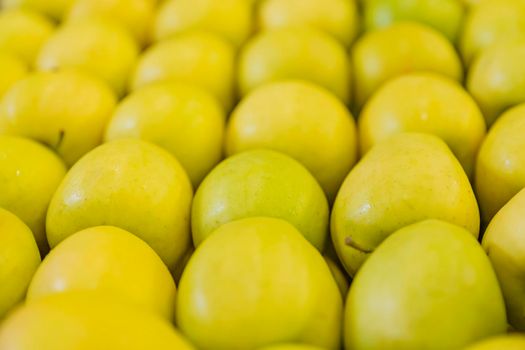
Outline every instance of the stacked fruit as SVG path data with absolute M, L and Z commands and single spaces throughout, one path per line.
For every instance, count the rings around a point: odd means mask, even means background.
M 525 349 L 525 286 L 525 0 L 517 0 L 11 0 L 0 0 L 0 350 L 111 349 L 246 349 L 286 350 L 349 349 Z

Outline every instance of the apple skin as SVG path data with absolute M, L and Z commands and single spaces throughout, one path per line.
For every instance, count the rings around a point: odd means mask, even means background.
M 3 96 L 10 88 L 14 83 L 18 81 L 27 76 L 28 72 L 28 68 L 22 61 L 11 55 L 1 53 L 0 56 L 0 101 Z
M 525 210 L 525 190 L 521 190 L 496 214 L 488 226 L 483 238 L 482 244 L 490 259 L 500 283 L 506 303 L 508 316 L 510 325 L 519 331 L 525 330 L 525 315 L 524 311 L 525 305 L 525 290 L 523 287 L 525 279 L 525 246 L 524 242 L 525 232 L 525 220 L 523 214 Z
M 525 103 L 510 109 L 501 116 L 489 131 L 479 150 L 476 166 L 475 186 L 481 211 L 483 222 L 487 225 L 494 215 L 517 193 L 525 186 L 525 140 L 523 136 L 525 132 Z
M 238 64 L 238 83 L 240 95 L 245 96 L 254 89 L 264 84 L 277 81 L 294 79 L 310 81 L 327 89 L 340 98 L 343 103 L 348 104 L 351 98 L 351 73 L 349 60 L 344 46 L 331 36 L 321 31 L 306 27 L 292 27 L 261 32 L 250 39 L 240 52 Z
M 0 257 L 3 261 L 0 265 L 0 283 L 2 287 L 0 290 L 0 320 L 3 320 L 10 310 L 23 300 L 32 277 L 41 261 L 39 251 L 33 235 L 30 229 L 16 216 L 12 213 L 0 207 Z
M 266 216 L 280 218 L 289 222 L 293 225 L 319 250 L 323 249 L 328 233 L 328 223 L 329 211 L 328 202 L 320 185 L 304 166 L 292 158 L 284 154 L 266 149 L 257 149 L 243 152 L 228 158 L 215 167 L 207 176 L 197 190 L 193 203 L 191 216 L 193 241 L 196 247 L 200 245 L 220 226 L 234 220 L 255 216 Z
M 472 64 L 467 79 L 466 85 L 469 92 L 478 104 L 486 120 L 488 126 L 490 127 L 505 110 L 521 103 L 525 102 L 525 97 L 522 92 L 525 90 L 525 66 L 522 64 L 525 59 L 525 37 L 520 39 L 498 42 L 484 50 Z
M 320 252 L 313 247 L 296 228 L 284 220 L 267 217 L 251 217 L 230 222 L 221 226 L 200 245 L 190 259 L 181 279 L 177 296 L 177 323 L 182 331 L 199 349 L 251 349 L 283 342 L 296 342 L 313 345 L 328 349 L 339 349 L 341 334 L 342 299 L 336 283 Z
M 405 133 L 396 135 L 377 145 L 350 171 L 337 196 L 331 214 L 331 236 L 337 254 L 348 273 L 353 277 L 362 264 L 387 236 L 405 226 L 428 218 L 439 219 L 466 228 L 474 237 L 478 237 L 480 223 L 478 205 L 469 181 L 459 162 L 444 142 L 435 136 L 421 133 Z
M 473 235 L 464 228 L 439 220 L 427 220 L 404 227 L 392 234 L 375 250 L 364 264 L 353 281 L 345 306 L 344 332 L 346 348 L 358 350 L 433 349 L 460 349 L 476 341 L 506 332 L 507 327 L 504 303 L 498 281 L 487 256 Z
M 521 334 L 509 334 L 496 337 L 492 337 L 481 341 L 467 347 L 465 350 L 521 350 L 525 348 L 525 337 Z
M 460 0 L 374 0 L 363 0 L 364 25 L 366 30 L 369 31 L 388 26 L 395 22 L 404 21 L 412 21 L 424 24 L 437 30 L 447 37 L 450 41 L 454 43 L 459 35 L 464 15 L 464 6 Z
M 440 33 L 433 29 L 417 23 L 402 22 L 365 34 L 355 43 L 352 53 L 352 70 L 354 85 L 354 97 L 356 108 L 360 109 L 369 97 L 386 81 L 400 75 L 412 72 L 433 72 L 442 74 L 460 82 L 463 78 L 463 70 L 461 61 L 452 44 Z
M 462 165 L 469 177 L 473 176 L 475 162 L 478 150 L 486 131 L 485 120 L 475 101 L 458 83 L 444 76 L 433 73 L 409 73 L 393 79 L 381 86 L 365 105 L 361 112 L 359 119 L 359 135 L 361 154 L 365 154 L 371 147 L 395 134 L 406 132 L 426 132 L 437 136 L 443 139 L 451 149 Z
M 487 48 L 496 43 L 503 41 L 513 40 L 525 37 L 525 3 L 520 0 L 484 0 L 482 3 L 472 8 L 466 15 L 460 40 L 459 47 L 464 62 L 468 66 Z
M 4 96 L 0 108 L 0 134 L 23 136 L 44 143 L 56 152 L 68 166 L 73 165 L 79 158 L 102 142 L 104 128 L 114 109 L 118 99 L 113 92 L 104 82 L 78 71 L 65 69 L 55 72 L 39 72 L 30 74 L 23 79 L 14 84 Z

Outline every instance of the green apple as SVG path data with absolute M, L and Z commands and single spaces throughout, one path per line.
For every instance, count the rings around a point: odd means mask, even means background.
M 26 291 L 33 275 L 40 263 L 40 255 L 33 235 L 31 231 L 20 219 L 10 212 L 0 207 L 0 284 L 3 288 L 0 288 L 0 322 L 4 318 L 9 311 L 25 297 Z
M 14 83 L 20 80 L 25 77 L 28 73 L 28 67 L 24 62 L 9 54 L 0 53 L 0 101 L 5 93 L 9 90 Z
M 507 111 L 498 119 L 489 132 L 481 147 L 477 158 L 475 184 L 481 211 L 484 223 L 488 223 L 495 214 L 517 193 L 525 186 L 525 103 Z
M 31 67 L 34 63 L 37 56 L 41 48 L 53 33 L 54 29 L 54 25 L 45 17 L 37 13 L 25 10 L 12 9 L 14 10 L 8 10 L 0 11 L 0 51 L 4 53 L 10 54 L 21 60 L 27 65 Z
M 525 3 L 521 0 L 483 0 L 481 4 L 472 8 L 467 14 L 464 24 L 459 47 L 464 61 L 468 66 L 472 63 L 476 57 L 488 47 L 499 42 L 521 38 L 525 38 Z
M 525 232 L 525 219 L 523 214 L 525 210 L 525 189 L 514 196 L 494 217 L 488 226 L 482 241 L 484 247 L 491 261 L 499 280 L 507 306 L 507 311 L 510 325 L 520 331 L 525 330 L 525 290 L 524 286 L 525 278 L 525 246 L 524 242 Z
M 264 30 L 305 25 L 313 27 L 323 31 L 337 39 L 345 46 L 350 46 L 357 35 L 359 27 L 359 17 L 357 5 L 355 0 L 266 0 L 261 3 L 257 11 L 258 17 L 258 24 Z
M 256 89 L 242 100 L 232 113 L 227 126 L 225 145 L 226 154 L 230 155 L 254 148 L 268 148 L 285 153 L 299 161 L 311 172 L 323 188 L 329 199 L 333 201 L 342 182 L 357 160 L 357 139 L 354 119 L 344 104 L 334 95 L 321 87 L 306 81 L 283 81 L 266 84 Z
M 135 139 L 123 139 L 113 141 L 100 146 L 88 153 L 72 167 L 56 191 L 50 203 L 47 215 L 47 235 L 49 244 L 53 248 L 62 241 L 76 232 L 86 228 L 102 225 L 110 225 L 125 229 L 141 238 L 153 248 L 171 270 L 175 269 L 176 265 L 183 256 L 190 242 L 189 219 L 192 195 L 191 184 L 184 170 L 177 160 L 168 152 L 153 144 Z
M 252 217 L 231 222 L 221 226 L 197 248 L 183 273 L 179 286 L 176 311 L 177 323 L 183 332 L 199 349 L 249 349 L 286 342 L 296 342 L 314 345 L 329 349 L 339 349 L 342 308 L 342 299 L 337 285 L 320 253 L 289 223 L 280 219 L 264 217 Z
M 174 35 L 190 30 L 199 30 L 208 31 L 218 35 L 227 40 L 236 47 L 240 47 L 252 33 L 252 29 L 253 25 L 251 4 L 245 0 L 169 0 L 160 5 L 159 9 L 156 16 L 154 26 L 154 36 L 156 40 L 162 40 Z
M 103 349 L 122 350 L 141 350 L 145 349 L 168 350 L 190 350 L 194 349 L 170 323 L 151 312 L 129 307 L 126 303 L 96 293 L 78 292 L 70 292 L 46 297 L 26 304 L 19 308 L 7 318 L 0 329 L 0 349 L 4 350 L 11 349 L 66 350 L 70 349 L 83 350 Z
M 293 159 L 283 154 L 269 150 L 260 149 L 244 152 L 226 159 L 210 172 L 197 190 L 193 203 L 191 219 L 193 239 L 195 246 L 199 245 L 220 226 L 233 220 L 255 216 L 266 216 L 280 218 L 289 222 L 297 228 L 317 249 L 322 250 L 325 243 L 328 231 L 328 220 L 329 212 L 328 203 L 322 189 L 313 176 L 299 163 Z
M 206 174 L 221 160 L 224 129 L 224 125 L 226 117 L 222 107 L 216 99 L 206 91 L 193 86 L 174 82 L 161 82 L 137 89 L 127 97 L 119 104 L 107 126 L 105 140 L 111 140 L 130 137 L 139 138 L 152 142 L 171 152 L 181 163 L 187 172 L 195 189 L 199 185 Z
M 358 40 L 354 46 L 352 56 L 352 72 L 354 77 L 355 95 L 355 103 L 359 109 L 373 93 L 379 87 L 389 79 L 411 72 L 419 72 L 423 71 L 439 73 L 461 82 L 463 78 L 463 70 L 461 61 L 452 44 L 440 33 L 433 29 L 417 23 L 397 23 L 388 27 L 367 33 Z
M 51 198 L 66 172 L 66 167 L 60 158 L 54 153 L 43 145 L 28 139 L 17 137 L 1 135 L 0 140 L 0 185 L 0 206 L 10 211 L 21 219 L 31 230 L 43 256 L 49 249 L 46 238 L 45 223 L 47 209 Z
M 433 73 L 410 73 L 393 79 L 382 85 L 363 107 L 359 119 L 359 137 L 362 155 L 366 153 L 371 147 L 395 134 L 406 132 L 424 132 L 436 135 L 444 140 L 461 163 L 469 177 L 473 175 L 476 156 L 486 131 L 485 120 L 475 101 L 458 83 L 444 76 Z
M 204 32 L 189 32 L 160 42 L 147 49 L 141 57 L 131 79 L 131 91 L 154 82 L 173 81 L 192 84 L 206 90 L 218 98 L 228 112 L 233 104 L 234 94 L 235 48 L 226 41 L 215 35 Z
M 338 262 L 334 261 L 331 257 L 325 255 L 324 258 L 337 284 L 340 291 L 342 298 L 346 298 L 350 285 L 349 279 L 344 271 L 340 266 Z
M 504 303 L 497 279 L 489 261 L 483 250 L 471 233 L 464 228 L 438 220 L 426 220 L 403 228 L 395 232 L 382 243 L 364 264 L 354 280 L 346 302 L 344 329 L 345 344 L 347 349 L 361 350 L 418 349 L 460 349 L 478 340 L 505 332 L 507 328 Z
M 525 79 L 521 79 L 525 74 L 525 65 L 523 65 L 525 58 L 525 35 L 522 39 L 516 40 L 503 41 L 496 43 L 485 49 L 471 65 L 466 85 L 468 90 L 480 107 L 489 126 L 491 126 L 501 114 L 507 109 L 515 105 L 525 102 L 525 96 L 523 92 L 525 88 Z
M 241 96 L 245 96 L 257 87 L 267 83 L 291 79 L 297 79 L 306 80 L 319 85 L 329 90 L 341 99 L 344 103 L 348 103 L 350 99 L 350 66 L 348 57 L 344 46 L 331 36 L 319 30 L 305 27 L 292 27 L 261 32 L 249 40 L 242 50 L 239 57 L 238 82 Z
M 140 45 L 144 45 L 148 43 L 150 38 L 151 23 L 153 20 L 155 12 L 155 6 L 154 1 L 148 0 L 76 0 L 65 16 L 65 21 L 73 21 L 88 18 L 104 18 L 116 21 L 122 25 L 131 32 Z
M 364 22 L 365 30 L 369 31 L 388 26 L 395 22 L 406 21 L 412 21 L 422 23 L 439 31 L 448 38 L 451 42 L 455 42 L 461 28 L 464 12 L 464 7 L 461 0 L 363 0 Z
M 407 225 L 429 218 L 443 220 L 465 228 L 476 238 L 479 233 L 480 218 L 477 202 L 468 179 L 459 162 L 444 142 L 435 136 L 427 134 L 405 133 L 393 136 L 373 147 L 352 170 L 345 180 L 334 203 L 331 219 L 331 229 L 332 239 L 338 255 L 344 266 L 351 276 L 355 275 L 361 265 L 367 258 L 390 234 Z
M 127 231 L 111 226 L 99 226 L 86 229 L 72 235 L 56 246 L 45 258 L 37 270 L 29 286 L 27 294 L 27 302 L 31 302 L 49 295 L 74 291 L 95 291 L 123 301 L 129 301 L 130 307 L 136 307 L 154 312 L 170 321 L 173 320 L 175 305 L 175 284 L 169 271 L 155 251 L 143 241 Z M 96 253 L 96 260 L 92 257 Z
M 521 350 L 525 349 L 525 337 L 521 334 L 510 334 L 490 338 L 476 343 L 465 348 L 465 350 Z
M 66 68 L 77 68 L 104 80 L 120 96 L 126 92 L 129 76 L 135 64 L 139 52 L 137 44 L 131 34 L 118 24 L 103 18 L 88 18 L 83 20 L 74 21 L 63 26 L 55 32 L 43 46 L 38 56 L 36 64 L 39 70 L 50 71 Z
M 63 70 L 56 72 L 43 72 L 31 74 L 14 84 L 4 96 L 0 108 L 0 134 L 7 134 L 23 136 L 42 142 L 57 152 L 64 160 L 68 166 L 74 164 L 81 156 L 101 143 L 103 134 L 103 130 L 116 104 L 116 97 L 109 87 L 101 81 L 78 71 L 68 70 Z
M 263 347 L 256 349 L 259 350 L 325 350 L 324 348 L 310 345 L 302 344 L 297 344 L 285 343 L 287 344 L 282 344 Z

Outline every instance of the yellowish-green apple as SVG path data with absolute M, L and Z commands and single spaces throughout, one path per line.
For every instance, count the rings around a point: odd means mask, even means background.
M 464 61 L 466 65 L 470 65 L 478 55 L 488 47 L 498 42 L 522 38 L 525 38 L 525 3 L 521 0 L 483 0 L 480 5 L 472 8 L 466 16 L 463 26 L 459 47 Z
M 241 96 L 245 96 L 255 88 L 267 83 L 291 79 L 297 79 L 306 80 L 319 85 L 331 91 L 345 103 L 350 101 L 350 67 L 349 60 L 344 46 L 328 34 L 316 29 L 305 27 L 293 27 L 291 28 L 283 28 L 262 32 L 250 39 L 242 50 L 239 57 L 238 82 Z
M 388 27 L 367 33 L 356 42 L 352 54 L 352 73 L 354 78 L 355 102 L 359 109 L 373 93 L 373 92 L 389 79 L 411 72 L 433 72 L 444 75 L 461 82 L 463 78 L 463 70 L 461 61 L 452 44 L 442 34 L 431 28 L 417 23 L 396 23 Z
M 0 284 L 3 288 L 0 288 L 0 321 L 4 318 L 9 311 L 25 297 L 26 291 L 33 275 L 41 261 L 39 251 L 33 235 L 30 229 L 17 217 L 12 213 L 0 207 L 0 262 Z
M 171 152 L 182 164 L 190 178 L 195 189 L 204 177 L 222 159 L 222 150 L 225 116 L 222 106 L 215 98 L 206 91 L 193 86 L 174 82 L 161 82 L 137 89 L 119 104 L 107 126 L 105 137 L 108 141 L 126 137 L 140 138 L 154 143 Z
M 5 93 L 9 90 L 12 85 L 23 78 L 28 74 L 28 68 L 26 64 L 22 61 L 14 56 L 9 54 L 0 53 L 0 101 Z
M 464 15 L 465 10 L 461 0 L 363 0 L 363 6 L 364 26 L 366 31 L 370 31 L 389 26 L 396 22 L 407 21 L 411 21 L 420 23 L 436 29 L 448 38 L 452 42 L 456 41 L 460 31 Z
M 65 21 L 71 21 L 88 18 L 102 18 L 115 21 L 122 25 L 131 32 L 140 45 L 144 45 L 149 42 L 151 33 L 151 27 L 155 12 L 155 5 L 154 1 L 148 0 L 76 0 L 65 16 Z
M 60 21 L 69 8 L 73 4 L 75 0 L 3 0 L 1 4 L 5 9 L 21 9 L 40 13 L 43 15 L 48 16 L 55 20 Z
M 113 92 L 104 82 L 78 71 L 68 70 L 62 70 L 57 72 L 43 72 L 31 74 L 14 84 L 4 96 L 0 108 L 0 134 L 18 135 L 34 139 L 47 145 L 59 154 L 68 166 L 72 165 L 84 154 L 102 142 L 103 130 L 114 109 L 116 102 L 116 98 Z
M 258 27 L 264 30 L 274 29 L 283 27 L 308 26 L 324 31 L 340 41 L 343 45 L 348 46 L 352 43 L 358 33 L 359 25 L 359 18 L 356 0 L 266 0 L 261 3 L 257 12 L 258 18 Z
M 466 85 L 468 90 L 478 104 L 489 126 L 491 126 L 501 114 L 507 109 L 518 104 L 525 102 L 525 95 L 522 93 L 525 88 L 525 79 L 521 78 L 525 75 L 525 65 L 522 64 L 525 60 L 525 35 L 522 39 L 516 40 L 502 41 L 494 44 L 484 50 L 472 64 L 469 73 Z
M 44 254 L 49 250 L 45 230 L 45 222 L 47 209 L 51 198 L 66 172 L 66 168 L 63 162 L 56 154 L 46 147 L 29 139 L 19 137 L 0 135 L 0 206 L 15 214 L 31 229 L 41 253 Z
M 103 80 L 119 95 L 123 95 L 126 91 L 130 74 L 135 65 L 138 54 L 138 46 L 131 34 L 123 27 L 112 21 L 101 18 L 88 18 L 82 20 L 74 21 L 63 26 L 55 32 L 43 46 L 38 56 L 36 64 L 39 70 L 50 71 L 66 68 L 77 68 Z
M 215 35 L 204 32 L 189 32 L 158 43 L 152 46 L 143 54 L 138 63 L 131 79 L 131 89 L 133 90 L 154 82 L 173 81 L 192 84 L 206 90 L 215 96 L 223 105 L 225 109 L 229 111 L 233 103 L 234 95 L 235 49 L 226 41 Z
M 410 73 L 393 79 L 382 85 L 371 97 L 362 109 L 359 119 L 359 136 L 361 153 L 364 154 L 377 143 L 389 138 L 393 135 L 405 132 L 423 132 L 433 134 L 441 138 L 446 142 L 460 162 L 469 177 L 473 175 L 475 161 L 478 149 L 486 133 L 486 125 L 482 114 L 474 100 L 457 82 L 446 77 L 435 73 Z
M 517 193 L 525 186 L 525 103 L 506 111 L 489 131 L 486 138 L 483 142 L 478 155 L 476 166 L 475 185 L 482 216 L 484 222 L 488 223 L 497 212 Z
M 314 176 L 323 188 L 329 198 L 332 202 L 342 182 L 357 160 L 357 139 L 354 119 L 344 104 L 328 90 L 307 81 L 282 81 L 263 85 L 245 97 L 234 110 L 228 122 L 225 144 L 226 155 L 230 155 L 251 149 L 268 148 L 287 154 L 302 163 Z
M 47 235 L 49 244 L 52 248 L 71 235 L 85 228 L 102 225 L 110 225 L 124 229 L 136 235 L 150 245 L 172 271 L 183 256 L 190 243 L 190 213 L 192 194 L 191 184 L 182 166 L 169 152 L 153 144 L 136 139 L 121 139 L 104 144 L 89 152 L 72 167 L 53 196 L 47 214 Z
M 509 322 L 511 326 L 520 331 L 525 330 L 525 290 L 524 286 L 525 278 L 525 218 L 524 214 L 525 210 L 525 189 L 523 189 L 510 200 L 494 217 L 488 226 L 483 238 L 482 243 L 491 261 L 497 275 L 506 303 Z
M 164 319 L 149 311 L 132 308 L 125 302 L 91 292 L 72 292 L 50 296 L 25 304 L 12 313 L 4 322 L 0 331 L 0 350 L 12 349 L 65 350 L 71 349 L 84 350 L 102 349 L 123 350 L 141 350 L 146 349 L 169 350 L 190 350 L 194 349 L 172 325 Z M 97 257 L 94 251 L 93 258 Z
M 329 212 L 328 203 L 321 187 L 312 175 L 299 163 L 290 157 L 278 152 L 262 149 L 243 152 L 226 159 L 210 172 L 196 192 L 191 213 L 193 241 L 195 246 L 199 245 L 220 226 L 231 221 L 248 217 L 259 216 L 266 216 L 279 218 L 289 222 L 293 225 L 319 250 L 323 249 L 328 232 L 328 222 Z
M 489 338 L 473 344 L 464 349 L 466 350 L 521 350 L 525 349 L 525 336 L 521 334 L 511 334 L 507 335 L 503 335 Z
M 362 267 L 353 282 L 346 303 L 344 321 L 345 348 L 354 350 L 441 349 L 460 349 L 474 342 L 490 336 L 505 333 L 507 327 L 504 302 L 498 282 L 489 260 L 480 245 L 470 232 L 463 228 L 440 220 L 426 220 L 400 229 L 387 238 L 374 252 Z
M 154 312 L 170 321 L 173 321 L 176 288 L 174 281 L 169 271 L 161 259 L 149 245 L 134 235 L 122 229 L 111 226 L 98 226 L 83 230 L 72 235 L 59 244 L 46 256 L 34 275 L 27 292 L 27 302 L 31 302 L 49 295 L 77 291 L 94 291 L 122 301 L 127 301 L 131 306 Z
M 224 224 L 198 247 L 183 273 L 178 290 L 176 315 L 177 323 L 185 335 L 200 349 L 249 349 L 286 342 L 296 342 L 314 345 L 329 349 L 339 349 L 342 312 L 342 299 L 336 283 L 322 256 L 303 236 L 297 229 L 284 220 L 266 217 L 252 217 Z
M 208 31 L 218 35 L 229 42 L 236 47 L 240 47 L 252 33 L 253 19 L 251 4 L 245 0 L 169 0 L 161 4 L 157 13 L 154 24 L 154 38 L 157 40 L 162 40 L 189 30 L 197 30 Z
M 331 215 L 331 232 L 334 246 L 341 261 L 350 275 L 354 276 L 362 264 L 384 239 L 400 228 L 425 219 L 438 219 L 452 223 L 465 228 L 476 238 L 479 233 L 480 220 L 477 202 L 467 176 L 459 163 L 444 141 L 433 135 L 418 133 L 405 133 L 395 135 L 373 147 L 352 170 L 345 180 L 336 198 Z
M 15 9 L 0 11 L 0 52 L 6 53 L 12 55 L 21 60 L 28 66 L 33 66 L 35 60 L 41 48 L 53 33 L 54 29 L 53 23 L 43 16 L 37 13 L 25 10 Z
M 262 347 L 257 349 L 258 350 L 325 350 L 325 348 L 320 347 L 316 346 L 303 344 L 286 343 L 284 344 L 274 345 Z

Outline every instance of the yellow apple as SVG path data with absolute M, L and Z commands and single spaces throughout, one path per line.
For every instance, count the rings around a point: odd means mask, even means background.
M 54 153 L 43 145 L 28 139 L 1 135 L 0 140 L 0 186 L 0 207 L 7 209 L 20 218 L 31 229 L 41 253 L 45 254 L 49 250 L 46 238 L 45 221 L 47 209 L 51 198 L 66 172 L 66 167 L 60 158 Z
M 487 337 L 504 333 L 507 327 L 504 302 L 498 282 L 489 260 L 479 244 L 469 231 L 461 227 L 438 220 L 426 220 L 400 229 L 387 238 L 375 251 L 362 267 L 353 282 L 346 302 L 344 326 L 344 333 L 346 349 L 361 350 L 434 349 L 462 349 L 469 344 Z
M 395 134 L 406 132 L 424 132 L 436 135 L 445 141 L 458 159 L 469 176 L 473 175 L 475 161 L 478 149 L 485 135 L 486 130 L 485 121 L 482 114 L 472 97 L 456 82 L 446 77 L 433 73 L 410 73 L 393 79 L 383 84 L 367 102 L 361 112 L 359 119 L 359 137 L 362 155 L 366 153 L 371 147 Z
M 70 21 L 87 18 L 104 18 L 116 21 L 122 25 L 131 32 L 137 41 L 142 45 L 147 44 L 150 38 L 151 26 L 153 21 L 155 10 L 155 5 L 154 1 L 148 0 L 76 0 L 66 15 L 65 20 Z
M 220 226 L 234 220 L 255 216 L 265 216 L 274 217 L 286 220 L 296 227 L 317 249 L 322 250 L 327 238 L 329 209 L 327 200 L 320 186 L 312 175 L 298 162 L 284 154 L 268 150 L 260 149 L 244 152 L 226 159 L 222 162 L 206 177 L 197 191 L 194 199 L 191 218 L 193 239 L 195 246 L 199 245 Z
M 49 296 L 24 305 L 18 309 L 5 321 L 0 329 L 0 349 L 37 350 L 88 350 L 101 349 L 124 350 L 142 350 L 146 349 L 167 350 L 190 350 L 194 349 L 171 324 L 153 313 L 130 307 L 124 302 L 93 293 L 74 292 Z
M 378 88 L 389 79 L 411 72 L 433 72 L 444 75 L 461 82 L 463 78 L 463 71 L 461 62 L 452 44 L 441 34 L 435 30 L 417 23 L 397 23 L 388 27 L 367 33 L 357 41 L 353 49 L 352 58 L 355 93 L 355 103 L 359 109 L 373 93 Z
M 14 56 L 8 54 L 0 53 L 0 101 L 3 96 L 10 88 L 14 83 L 20 80 L 26 76 L 28 72 L 28 68 L 26 64 L 22 61 L 18 59 Z
M 241 96 L 245 96 L 255 88 L 267 83 L 291 79 L 297 79 L 306 80 L 324 87 L 332 92 L 346 104 L 350 99 L 350 65 L 344 46 L 331 36 L 321 31 L 305 27 L 295 27 L 293 28 L 284 28 L 261 32 L 247 42 L 239 56 L 238 81 Z
M 261 2 L 258 11 L 258 24 L 260 28 L 264 30 L 305 25 L 313 27 L 323 31 L 331 35 L 340 41 L 344 46 L 350 46 L 357 34 L 359 25 L 358 9 L 355 0 L 268 0 Z
M 8 10 L 0 11 L 0 51 L 14 56 L 23 61 L 27 65 L 31 67 L 34 63 L 37 56 L 41 48 L 54 32 L 54 24 L 50 21 L 40 14 L 25 10 L 15 10 Z
M 140 88 L 124 99 L 116 109 L 106 129 L 105 140 L 111 140 L 129 137 L 140 138 L 155 143 L 169 151 L 179 160 L 187 172 L 195 188 L 199 185 L 203 178 L 221 160 L 224 128 L 225 114 L 219 102 L 207 92 L 193 86 L 171 82 L 161 82 Z
M 499 42 L 521 38 L 525 38 L 525 3 L 521 0 L 483 0 L 481 4 L 471 9 L 466 16 L 459 46 L 464 61 L 468 66 L 482 52 L 488 47 Z
M 24 298 L 29 284 L 34 273 L 40 263 L 40 256 L 37 245 L 31 231 L 20 219 L 10 212 L 0 207 L 0 262 L 0 284 L 3 288 L 0 288 L 0 320 L 2 320 L 11 309 Z
M 133 90 L 154 82 L 173 81 L 187 83 L 203 88 L 220 100 L 227 111 L 233 105 L 234 91 L 235 50 L 229 43 L 212 34 L 201 32 L 190 32 L 161 42 L 150 47 L 142 56 L 137 65 L 131 80 L 131 89 Z
M 336 198 L 331 215 L 331 232 L 334 246 L 341 261 L 350 275 L 353 277 L 363 263 L 385 238 L 402 227 L 428 218 L 439 219 L 465 228 L 476 238 L 479 233 L 480 220 L 477 202 L 467 176 L 458 161 L 445 143 L 435 136 L 421 133 L 402 133 L 379 143 L 369 151 L 347 176 Z
M 486 339 L 469 346 L 464 350 L 520 350 L 525 349 L 525 337 L 521 334 L 510 334 L 508 335 L 503 335 Z
M 234 46 L 238 47 L 242 45 L 252 32 L 252 11 L 250 3 L 245 0 L 169 0 L 160 5 L 154 24 L 154 35 L 156 40 L 161 40 L 188 30 L 197 30 L 208 31 L 218 35 L 231 42 Z
M 254 217 L 231 222 L 220 227 L 196 250 L 183 273 L 177 296 L 176 316 L 179 327 L 199 349 L 250 349 L 282 342 L 297 342 L 314 345 L 329 349 L 339 349 L 342 307 L 342 299 L 336 283 L 320 253 L 290 224 L 280 219 L 261 217 Z
M 321 87 L 306 81 L 282 81 L 263 85 L 245 97 L 235 109 L 232 114 L 227 127 L 225 149 L 229 156 L 249 149 L 268 148 L 285 153 L 299 161 L 314 175 L 332 202 L 342 182 L 356 161 L 357 155 L 357 143 L 354 119 L 346 107 L 335 95 Z
M 517 193 L 525 186 L 525 103 L 509 110 L 501 116 L 490 130 L 480 149 L 477 160 L 475 184 L 483 220 L 486 223 Z
M 521 40 L 515 40 L 503 41 L 490 46 L 481 53 L 471 66 L 467 81 L 467 89 L 477 102 L 481 109 L 489 126 L 493 124 L 503 111 L 515 105 L 525 102 L 525 95 L 522 93 L 525 88 L 525 80 L 521 78 L 525 75 L 525 65 L 523 65 L 525 58 L 525 35 Z
M 68 23 L 56 31 L 45 44 L 39 54 L 36 65 L 39 70 L 50 71 L 66 68 L 77 68 L 104 80 L 113 88 L 118 95 L 123 95 L 126 90 L 130 73 L 134 66 L 138 55 L 138 47 L 132 36 L 121 26 L 111 21 L 99 18 L 89 18 Z
M 119 300 L 129 302 L 131 306 L 154 312 L 170 321 L 174 318 L 176 288 L 172 277 L 169 271 L 155 251 L 143 241 L 127 231 L 111 226 L 99 226 L 86 229 L 72 235 L 56 246 L 45 258 L 37 270 L 29 286 L 27 297 L 27 302 L 33 302 L 49 295 L 74 291 L 96 291 Z
M 47 235 L 49 244 L 52 248 L 74 233 L 86 228 L 102 225 L 110 225 L 125 229 L 141 238 L 153 248 L 171 270 L 175 268 L 190 243 L 189 218 L 192 195 L 191 183 L 181 165 L 170 153 L 155 145 L 144 141 L 133 139 L 122 139 L 103 144 L 87 154 L 72 167 L 53 196 L 47 214 Z
M 75 163 L 81 156 L 102 142 L 103 130 L 116 104 L 116 98 L 113 92 L 103 82 L 77 71 L 69 70 L 62 70 L 57 72 L 48 72 L 34 73 L 19 81 L 6 93 L 0 106 L 0 134 L 18 135 L 34 139 L 47 145 L 58 153 L 69 166 Z

